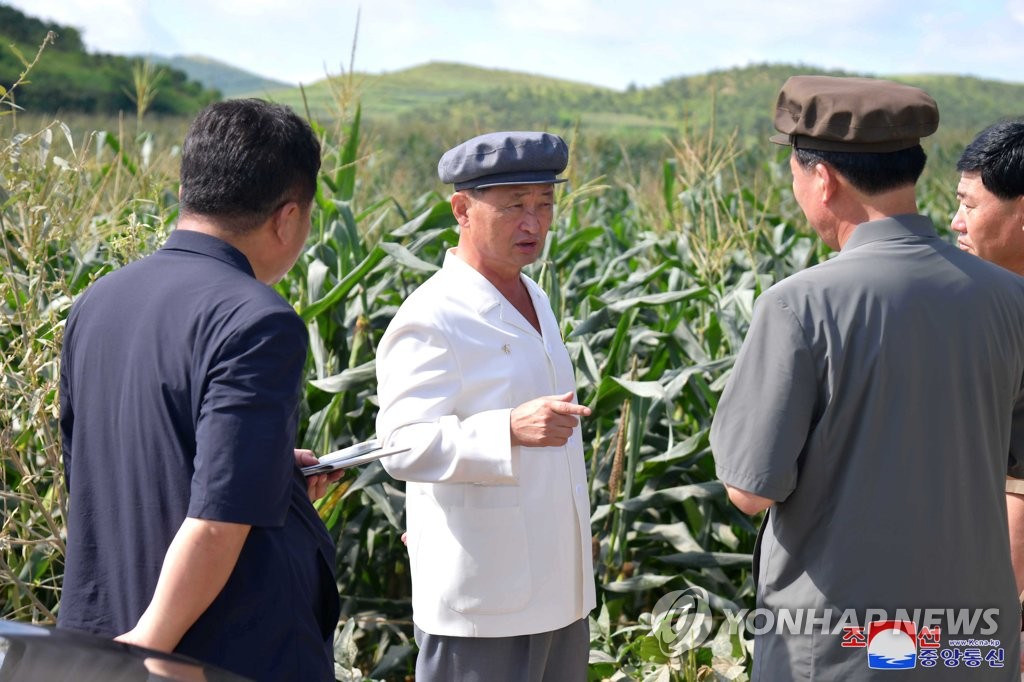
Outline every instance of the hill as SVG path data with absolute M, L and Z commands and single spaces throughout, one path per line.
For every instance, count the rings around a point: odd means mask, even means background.
M 550 95 L 571 94 L 597 89 L 611 94 L 615 91 L 554 78 L 511 71 L 444 62 L 432 62 L 402 70 L 380 74 L 350 73 L 321 80 L 304 88 L 305 101 L 314 115 L 327 119 L 338 110 L 338 100 L 357 95 L 363 107 L 364 114 L 371 118 L 391 119 L 428 112 L 441 114 L 453 103 L 481 98 L 487 100 L 509 90 L 541 91 Z M 295 107 L 303 107 L 303 93 L 296 89 L 282 89 L 268 93 L 272 98 Z
M 232 66 L 211 58 L 196 55 L 167 57 L 158 55 L 146 55 L 145 58 L 156 64 L 161 64 L 185 73 L 189 79 L 199 83 L 210 89 L 219 91 L 224 97 L 259 96 L 269 91 L 293 88 L 293 84 L 263 77 L 248 71 Z
M 399 71 L 375 75 L 356 73 L 326 79 L 305 88 L 305 102 L 299 89 L 272 90 L 266 96 L 301 109 L 307 105 L 314 118 L 329 120 L 339 112 L 337 100 L 360 101 L 366 119 L 382 126 L 460 128 L 464 130 L 539 127 L 563 130 L 577 126 L 595 132 L 659 138 L 683 129 L 737 131 L 742 139 L 761 140 L 771 131 L 774 102 L 781 84 L 791 75 L 811 73 L 844 76 L 879 76 L 872 74 L 822 69 L 807 65 L 758 64 L 668 80 L 657 86 L 622 91 L 541 76 L 448 63 L 431 63 Z M 1024 115 L 1024 85 L 960 76 L 889 75 L 884 77 L 923 87 L 938 101 L 942 117 L 941 132 L 961 138 L 1004 116 Z
M 827 70 L 805 65 L 762 64 L 717 71 L 704 75 L 668 80 L 659 87 L 634 92 L 631 104 L 649 112 L 656 112 L 663 118 L 686 117 L 699 127 L 714 125 L 729 130 L 736 129 L 754 134 L 761 139 L 771 131 L 775 102 L 779 88 L 789 76 L 800 74 L 882 77 L 923 88 L 937 101 L 942 121 L 940 131 L 945 135 L 959 136 L 972 133 L 1002 117 L 1024 114 L 1024 85 L 953 75 L 886 75 Z
M 14 91 L 14 99 L 19 106 L 37 113 L 54 113 L 60 111 L 70 111 L 94 114 L 115 114 L 120 111 L 135 111 L 133 69 L 139 62 L 128 57 L 86 53 L 79 33 L 76 29 L 32 18 L 11 7 L 0 4 L 0 86 L 9 89 L 25 69 L 24 59 L 31 60 L 50 32 L 56 34 L 56 39 L 30 73 L 28 82 Z M 190 115 L 221 96 L 218 92 L 205 88 L 177 69 L 167 68 L 156 84 L 155 94 L 147 110 L 153 113 L 172 115 Z

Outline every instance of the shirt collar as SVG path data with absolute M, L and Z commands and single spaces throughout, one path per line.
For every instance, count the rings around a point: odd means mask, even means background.
M 174 229 L 161 249 L 190 252 L 212 257 L 255 277 L 252 267 L 246 256 L 238 249 L 217 237 L 193 230 Z
M 537 335 L 537 331 L 488 279 L 473 267 L 458 257 L 454 248 L 447 250 L 442 269 L 446 276 L 455 278 L 462 298 L 472 303 L 473 307 L 482 315 L 496 308 L 502 320 Z M 543 295 L 539 286 L 524 274 L 520 273 L 520 277 L 534 303 L 539 319 L 543 321 L 544 317 L 541 312 L 540 301 Z
M 939 238 L 930 218 L 917 214 L 902 214 L 864 223 L 858 225 L 840 252 L 844 253 L 872 242 L 896 238 L 916 237 L 931 238 Z
M 477 309 L 481 312 L 500 304 L 505 300 L 495 286 L 477 270 L 456 255 L 454 247 L 446 252 L 443 264 L 443 271 L 448 275 L 454 277 L 465 287 L 463 294 L 474 296 Z

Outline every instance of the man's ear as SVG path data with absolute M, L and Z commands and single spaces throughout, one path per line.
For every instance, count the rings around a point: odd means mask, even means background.
M 273 234 L 279 243 L 288 246 L 293 245 L 296 239 L 305 240 L 303 220 L 303 212 L 299 204 L 294 201 L 288 201 L 271 215 L 271 223 Z
M 457 191 L 451 195 L 451 207 L 453 213 L 461 228 L 468 226 L 468 212 L 471 199 L 465 192 Z
M 834 197 L 839 184 L 839 177 L 833 168 L 823 163 L 819 163 L 814 166 L 816 186 L 822 204 L 828 204 Z

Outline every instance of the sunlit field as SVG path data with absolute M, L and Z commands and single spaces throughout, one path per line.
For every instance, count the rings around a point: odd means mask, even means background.
M 757 523 L 732 508 L 715 476 L 708 444 L 710 421 L 759 294 L 774 282 L 829 256 L 813 237 L 792 198 L 786 150 L 720 129 L 634 140 L 573 125 L 554 130 L 570 142 L 569 182 L 558 186 L 556 219 L 543 255 L 527 272 L 548 292 L 575 366 L 579 399 L 594 410 L 582 425 L 591 485 L 593 546 L 599 603 L 591 618 L 592 680 L 699 680 L 713 669 L 726 679 L 745 680 L 750 638 L 725 628 L 724 610 L 754 607 L 749 565 Z M 59 609 L 64 557 L 65 498 L 57 420 L 58 359 L 64 320 L 72 301 L 96 278 L 158 248 L 176 221 L 177 157 L 187 121 L 128 115 L 110 120 L 6 111 L 0 118 L 0 340 L 3 383 L 0 428 L 3 481 L 0 538 L 0 617 L 52 624 Z M 410 126 L 361 120 L 358 90 L 337 90 L 333 117 L 315 122 L 324 144 L 324 159 L 307 250 L 278 289 L 307 322 L 310 338 L 299 445 L 323 453 L 375 436 L 375 348 L 400 303 L 437 268 L 457 237 L 453 217 L 434 169 L 444 149 L 481 131 L 463 126 Z M 338 589 L 344 602 L 335 651 L 338 679 L 411 679 L 413 652 L 408 556 L 400 538 L 405 525 L 403 487 L 374 462 L 346 475 L 317 506 L 337 544 Z M 660 596 L 696 585 L 710 593 L 713 625 L 703 644 L 656 635 L 650 613 Z M 931 162 L 919 190 L 920 208 L 945 229 L 954 206 L 955 161 L 962 138 L 925 144 Z

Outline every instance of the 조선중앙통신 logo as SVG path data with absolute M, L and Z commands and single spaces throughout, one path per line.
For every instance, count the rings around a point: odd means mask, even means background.
M 986 665 L 993 668 L 1003 668 L 1005 653 L 998 640 L 957 639 L 949 641 L 949 646 L 942 648 L 941 627 L 917 627 L 913 621 L 901 620 L 870 621 L 867 628 L 852 626 L 844 627 L 841 646 L 845 648 L 866 648 L 868 656 L 868 667 L 872 669 L 909 669 L 917 667 L 928 668 L 939 666 L 950 668 L 964 667 L 968 670 Z
M 915 622 L 890 620 L 888 621 L 874 621 L 869 623 L 866 641 L 869 669 L 907 669 L 916 667 L 918 646 L 919 642 Z M 931 644 L 931 638 L 923 637 L 922 645 Z

